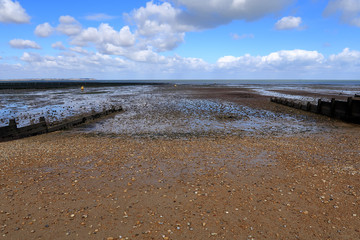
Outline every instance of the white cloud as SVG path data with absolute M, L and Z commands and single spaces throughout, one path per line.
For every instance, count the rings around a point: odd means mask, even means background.
M 52 48 L 60 50 L 65 50 L 66 49 L 62 42 L 60 41 L 56 42 L 51 45 Z
M 340 13 L 341 21 L 348 24 L 355 26 L 360 27 L 360 1 L 358 0 L 330 0 L 324 12 L 324 15 L 327 16 L 333 15 L 337 13 Z
M 252 56 L 248 54 L 241 56 L 225 56 L 219 59 L 216 64 L 210 64 L 199 58 L 186 58 L 179 56 L 162 56 L 155 53 L 150 49 L 133 53 L 132 60 L 125 60 L 124 58 L 111 56 L 106 54 L 84 51 L 80 48 L 75 48 L 71 50 L 63 52 L 56 56 L 45 56 L 35 53 L 25 52 L 21 58 L 23 64 L 8 64 L 0 63 L 0 69 L 13 69 L 11 78 L 28 76 L 39 77 L 47 76 L 52 77 L 97 77 L 103 79 L 109 79 L 121 76 L 125 78 L 155 78 L 153 79 L 165 78 L 169 79 L 174 78 L 178 79 L 187 78 L 210 78 L 227 79 L 258 78 L 295 79 L 299 78 L 306 79 L 326 78 L 339 79 L 354 79 L 360 71 L 360 51 L 351 50 L 346 48 L 341 52 L 326 58 L 320 53 L 316 51 L 299 50 L 286 50 L 274 52 L 263 56 Z
M 0 58 L 1 61 L 3 59 L 1 55 Z
M 36 36 L 43 37 L 47 37 L 51 35 L 54 31 L 54 29 L 50 24 L 46 22 L 46 23 L 41 24 L 37 26 L 34 32 Z
M 270 1 L 256 0 L 184 0 L 171 0 L 174 2 L 184 7 L 188 10 L 182 14 L 182 20 L 199 28 L 210 28 L 225 24 L 235 20 L 240 20 L 253 21 L 261 18 L 265 16 L 279 11 L 294 1 L 292 0 L 274 0 Z
M 338 54 L 334 54 L 329 57 L 331 64 L 334 64 L 342 67 L 350 65 L 354 66 L 358 66 L 360 69 L 360 51 L 350 50 L 349 48 L 345 48 L 342 52 Z
M 250 21 L 258 19 L 272 13 L 279 11 L 294 0 L 275 0 L 271 1 L 255 0 L 196 0 L 171 0 L 173 5 L 168 2 L 159 3 L 149 2 L 145 6 L 135 10 L 128 16 L 129 20 L 134 23 L 138 27 L 136 33 L 140 43 L 145 47 L 153 47 L 154 51 L 161 52 L 169 51 L 174 49 L 184 42 L 186 32 L 195 31 L 216 27 L 220 25 L 225 24 L 238 19 Z M 239 36 L 239 38 L 246 37 L 252 38 L 253 35 Z
M 316 51 L 310 51 L 295 49 L 297 50 L 284 50 L 276 52 L 271 53 L 265 56 L 252 56 L 248 54 L 238 57 L 231 56 L 227 56 L 220 58 L 217 62 L 218 68 L 231 69 L 239 69 L 249 71 L 260 71 L 264 70 L 281 71 L 285 71 L 297 69 L 306 69 L 311 68 L 322 65 L 324 62 L 324 56 L 320 53 Z
M 37 77 L 41 68 L 41 73 L 40 77 L 64 77 L 68 76 L 73 78 L 84 76 L 98 77 L 102 79 L 108 74 L 112 74 L 109 78 L 118 77 L 125 73 L 127 78 L 150 78 L 152 77 L 158 79 L 161 77 L 166 78 L 170 76 L 182 76 L 191 73 L 195 75 L 199 72 L 203 73 L 212 71 L 210 65 L 201 59 L 193 58 L 183 58 L 179 56 L 168 57 L 160 56 L 150 50 L 133 53 L 136 60 L 130 61 L 117 57 L 110 56 L 105 54 L 89 52 L 80 52 L 81 48 L 76 48 L 75 51 L 64 52 L 57 56 L 42 56 L 36 53 L 25 52 L 20 59 L 25 63 L 17 66 L 20 69 L 14 73 L 18 77 L 29 75 Z M 0 69 L 2 69 L 2 64 L 0 64 Z
M 131 21 L 135 23 L 137 27 L 137 35 L 141 38 L 142 36 L 142 44 L 154 47 L 157 51 L 161 52 L 171 50 L 175 48 L 184 41 L 185 32 L 196 30 L 193 26 L 181 23 L 180 19 L 181 10 L 175 8 L 169 3 L 165 2 L 159 5 L 155 4 L 152 2 L 147 2 L 146 7 L 142 7 L 132 12 L 129 17 Z
M 75 52 L 86 55 L 89 53 L 87 50 L 81 47 L 76 46 L 78 47 L 73 47 L 68 50 L 70 50 L 74 52 Z
M 140 62 L 151 63 L 158 63 L 163 62 L 166 58 L 163 56 L 159 55 L 151 50 L 152 49 L 148 49 L 144 50 L 141 50 L 133 52 L 129 52 L 127 55 L 127 57 L 134 61 Z
M 31 53 L 25 52 L 21 58 L 21 60 L 29 64 L 22 67 L 25 69 L 32 69 L 35 73 L 39 69 L 45 70 L 50 72 L 55 71 L 58 75 L 65 71 L 68 73 L 62 73 L 65 74 L 70 73 L 74 71 L 84 71 L 87 73 L 103 72 L 111 69 L 112 70 L 126 67 L 128 64 L 128 62 L 119 58 L 115 58 L 105 55 L 99 53 L 95 53 L 79 54 L 70 52 L 66 54 L 57 56 L 42 56 L 36 53 Z
M 98 21 L 111 20 L 117 18 L 116 16 L 112 16 L 102 13 L 97 13 L 99 14 L 94 14 L 86 16 L 85 17 L 86 20 L 93 21 Z
M 71 16 L 61 16 L 59 19 L 60 24 L 57 26 L 56 30 L 63 34 L 70 36 L 73 36 L 78 34 L 81 32 L 82 28 L 81 24 L 74 18 Z
M 278 30 L 283 30 L 298 29 L 300 26 L 302 22 L 302 21 L 301 17 L 287 16 L 288 17 L 284 17 L 278 21 L 275 25 L 275 28 Z
M 72 44 L 80 46 L 84 46 L 89 43 L 93 43 L 100 46 L 100 45 L 109 43 L 118 46 L 130 46 L 134 45 L 135 41 L 135 36 L 131 32 L 128 26 L 123 27 L 120 31 L 117 31 L 107 24 L 102 23 L 97 29 L 92 27 L 82 30 L 78 35 L 74 36 L 71 42 Z
M 14 39 L 9 42 L 9 43 L 11 46 L 11 47 L 19 49 L 25 49 L 30 48 L 37 49 L 41 49 L 41 48 L 36 42 L 29 40 L 18 39 Z
M 41 55 L 36 53 L 32 53 L 24 52 L 22 57 L 20 58 L 22 61 L 29 62 L 36 62 L 41 61 L 42 57 Z
M 29 23 L 30 21 L 30 17 L 22 7 L 18 1 L 4 0 L 0 0 L 0 22 L 7 23 L 18 23 L 16 24 L 25 23 Z

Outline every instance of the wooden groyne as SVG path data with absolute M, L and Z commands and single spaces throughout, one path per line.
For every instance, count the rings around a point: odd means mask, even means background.
M 15 119 L 11 119 L 8 126 L 2 127 L 0 129 L 0 142 L 18 139 L 36 135 L 52 132 L 61 130 L 70 129 L 81 124 L 109 115 L 114 113 L 123 111 L 122 107 L 112 107 L 111 109 L 104 111 L 82 116 L 77 118 L 73 120 L 65 120 L 58 124 L 51 126 L 47 124 L 44 117 L 40 117 L 40 122 L 39 123 L 19 128 L 17 126 Z
M 334 97 L 330 102 L 319 99 L 316 105 L 309 102 L 306 103 L 298 101 L 282 98 L 277 98 L 275 97 L 271 98 L 271 102 L 280 104 L 302 110 L 319 114 L 349 122 L 360 124 L 360 98 L 356 94 L 354 98 L 350 97 L 345 101 L 336 100 Z

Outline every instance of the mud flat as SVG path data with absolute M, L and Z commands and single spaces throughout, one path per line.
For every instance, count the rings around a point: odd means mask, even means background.
M 203 129 L 193 134 L 194 128 L 185 128 L 182 132 L 177 124 L 174 128 L 146 128 L 135 134 L 106 131 L 106 126 L 113 126 L 123 116 L 130 128 L 132 119 L 135 125 L 142 121 L 141 116 L 150 124 L 154 119 L 171 121 L 171 117 L 163 114 L 162 108 L 149 103 L 152 117 L 145 113 L 127 111 L 110 120 L 101 128 L 101 122 L 76 131 L 63 131 L 0 144 L 0 237 L 4 239 L 225 239 L 360 239 L 360 149 L 359 126 L 345 123 L 270 103 L 269 99 L 258 95 L 251 90 L 220 87 L 183 87 L 173 88 L 162 88 L 161 94 L 174 94 L 188 100 L 200 101 L 201 113 L 211 114 L 205 120 L 217 121 L 226 125 L 257 122 L 257 117 L 274 120 L 274 124 L 287 124 L 292 121 L 301 127 L 301 132 L 294 128 L 289 132 L 284 129 L 268 130 L 272 125 L 265 125 L 252 131 L 242 131 L 230 128 L 232 134 L 224 130 Z M 215 100 L 224 108 L 235 105 L 245 106 L 250 118 L 240 117 L 240 112 L 223 110 L 209 112 L 202 104 L 213 107 L 206 102 Z M 201 116 L 188 110 L 189 117 L 204 120 Z

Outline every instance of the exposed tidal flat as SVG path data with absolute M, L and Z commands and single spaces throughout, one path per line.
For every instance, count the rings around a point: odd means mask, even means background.
M 11 103 L 30 103 L 18 118 L 20 122 L 28 114 L 35 118 L 55 107 L 54 119 L 60 116 L 76 115 L 82 109 L 90 110 L 94 107 L 116 104 L 123 106 L 126 111 L 115 116 L 74 129 L 4 143 L 0 143 L 0 236 L 4 239 L 235 239 L 360 239 L 360 127 L 321 116 L 274 104 L 269 101 L 269 96 L 286 96 L 305 100 L 321 98 L 345 98 L 359 92 L 359 85 L 239 85 L 235 86 L 201 85 L 165 85 L 161 86 L 132 86 L 109 88 L 84 89 L 90 94 L 78 93 L 79 89 L 67 90 L 54 90 L 54 100 L 49 100 L 53 95 L 39 92 L 45 101 L 41 108 L 39 99 L 29 97 L 27 102 L 20 99 L 27 94 L 22 94 Z M 4 96 L 1 103 L 5 110 L 8 105 Z

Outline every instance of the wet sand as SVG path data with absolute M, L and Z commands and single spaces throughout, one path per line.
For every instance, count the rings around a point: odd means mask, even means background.
M 267 97 L 260 96 L 249 90 L 220 87 L 196 87 L 182 86 L 162 90 L 196 99 L 219 99 L 253 108 L 300 117 L 301 121 L 310 121 L 320 127 L 315 131 L 274 134 L 265 130 L 251 133 L 239 131 L 236 135 L 213 132 L 209 134 L 174 134 L 170 131 L 159 136 L 143 135 L 100 134 L 77 130 L 58 132 L 0 144 L 0 237 L 4 239 L 360 239 L 360 149 L 359 126 L 345 123 L 270 103 Z M 162 113 L 154 111 L 153 116 L 160 119 Z M 286 120 L 279 118 L 279 124 Z

